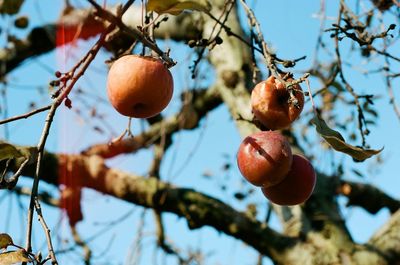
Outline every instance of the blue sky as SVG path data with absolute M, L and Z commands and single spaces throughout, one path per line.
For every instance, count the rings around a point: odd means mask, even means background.
M 241 140 L 225 107 L 220 107 L 207 116 L 202 122 L 199 129 L 189 132 L 182 132 L 174 136 L 175 145 L 169 149 L 161 169 L 161 178 L 183 187 L 191 187 L 220 199 L 239 210 L 244 210 L 247 204 L 235 200 L 232 195 L 236 191 L 252 189 L 243 180 L 235 165 L 235 154 Z M 400 155 L 400 144 L 397 138 L 400 132 L 400 123 L 395 116 L 389 102 L 383 80 L 378 76 L 366 76 L 353 70 L 347 78 L 359 93 L 378 94 L 383 97 L 376 101 L 376 108 L 381 112 L 376 127 L 371 127 L 371 135 L 366 139 L 372 148 L 386 147 L 382 153 L 383 165 L 376 165 L 374 158 L 364 163 L 354 163 L 351 159 L 340 154 L 333 155 L 321 146 L 315 146 L 312 151 L 317 154 L 313 165 L 322 171 L 330 170 L 330 160 L 340 161 L 349 169 L 354 168 L 365 174 L 365 179 L 358 178 L 348 170 L 348 179 L 371 182 L 398 199 L 400 182 L 395 174 Z M 249 1 L 261 25 L 265 38 L 281 58 L 296 58 L 306 55 L 307 59 L 299 63 L 293 72 L 297 73 L 311 67 L 320 22 L 316 16 L 319 10 L 319 1 L 297 1 L 293 0 L 263 1 Z M 77 227 L 85 239 L 104 229 L 104 223 L 117 220 L 121 216 L 130 213 L 129 217 L 98 237 L 90 245 L 95 251 L 95 265 L 105 260 L 114 260 L 113 264 L 124 264 L 129 252 L 134 247 L 143 209 L 88 190 L 84 194 L 83 204 L 85 220 Z M 90 107 L 98 107 L 106 123 L 88 118 L 83 118 L 75 113 L 83 104 L 76 95 L 72 111 L 61 106 L 46 146 L 50 151 L 78 152 L 93 143 L 109 140 L 112 131 L 118 134 L 124 130 L 128 121 L 101 101 L 86 98 Z M 33 100 L 39 107 L 49 102 L 47 83 L 54 78 L 51 70 L 69 68 L 92 44 L 94 40 L 87 42 L 78 41 L 73 47 L 69 46 L 71 57 L 66 60 L 60 51 L 50 53 L 35 59 L 30 59 L 8 76 L 10 86 L 6 89 L 10 116 L 26 112 L 28 104 Z M 209 228 L 193 231 L 187 229 L 186 221 L 168 213 L 165 218 L 167 237 L 183 250 L 200 248 L 208 255 L 206 264 L 255 264 L 257 253 L 240 241 L 234 240 Z M 164 114 L 172 114 L 180 106 L 179 93 L 186 88 L 198 85 L 191 79 L 187 69 L 194 57 L 187 55 L 188 49 L 166 41 L 163 46 L 173 47 L 171 56 L 179 62 L 172 70 L 176 83 L 174 100 Z M 363 242 L 389 217 L 385 209 L 372 217 L 359 209 L 345 208 L 343 212 L 353 236 L 358 241 Z M 36 144 L 40 135 L 45 116 L 41 114 L 27 120 L 16 122 L 7 126 L 9 140 L 20 144 Z M 30 27 L 57 20 L 62 1 L 44 0 L 39 1 L 27 0 L 21 12 L 31 17 Z M 105 80 L 107 72 L 104 62 L 110 55 L 102 52 L 94 62 L 93 66 L 76 86 L 105 99 Z M 134 154 L 112 159 L 107 164 L 138 174 L 145 174 L 150 163 L 151 149 Z M 146 211 L 145 220 L 149 225 L 144 228 L 143 233 L 141 264 L 153 264 L 154 255 L 160 265 L 165 257 L 154 249 L 155 238 L 152 211 Z M 0 231 L 6 229 L 18 241 L 23 238 L 25 214 L 17 206 L 7 212 L 12 216 L 11 221 L 0 215 Z M 68 238 L 69 230 L 64 221 L 59 228 L 57 224 L 61 217 L 57 210 L 47 207 L 43 213 L 53 230 Z M 265 215 L 266 201 L 259 191 L 255 191 L 248 200 L 260 206 L 259 218 Z M 337 1 L 327 1 L 327 26 L 331 23 L 337 9 Z M 64 264 L 78 264 L 80 249 L 62 257 Z M 205 65 L 200 65 L 200 72 L 205 78 L 200 84 L 205 85 L 210 83 L 210 74 Z M 35 234 L 36 246 L 42 246 L 42 251 L 46 252 L 39 224 Z M 0 207 L 17 201 L 15 196 L 0 200 Z M 92 131 L 93 126 L 112 127 L 103 134 Z M 345 58 L 364 68 L 363 59 L 355 57 Z M 134 133 L 141 132 L 141 122 L 136 120 L 132 125 Z M 221 166 L 226 163 L 233 164 L 229 171 L 222 170 Z M 66 242 L 56 239 L 57 246 L 69 246 Z M 202 177 L 205 171 L 213 173 L 211 179 Z M 11 21 L 2 17 L 0 22 L 3 27 Z M 312 89 L 317 89 L 320 85 L 312 79 Z M 175 260 L 168 256 L 166 264 L 175 264 Z M 270 225 L 280 229 L 274 217 Z M 309 111 L 312 106 L 308 103 L 304 110 Z M 348 115 L 342 110 L 338 110 L 339 115 Z M 19 35 L 24 36 L 26 32 L 15 31 Z M 41 184 L 43 190 L 52 188 Z M 27 201 L 23 199 L 22 204 L 27 208 Z M 225 190 L 220 189 L 222 185 L 228 186 Z M 24 180 L 20 183 L 31 183 Z

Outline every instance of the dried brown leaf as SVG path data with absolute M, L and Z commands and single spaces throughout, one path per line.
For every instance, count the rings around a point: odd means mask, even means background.
M 381 152 L 383 148 L 378 150 L 370 149 L 366 149 L 359 147 L 354 146 L 346 143 L 342 135 L 338 132 L 330 128 L 322 118 L 317 114 L 313 117 L 312 122 L 316 127 L 317 132 L 322 136 L 331 147 L 337 151 L 342 152 L 349 155 L 353 158 L 358 161 L 363 161 Z
M 0 236 L 0 249 L 6 249 L 8 246 L 13 244 L 13 240 L 12 240 L 11 236 L 5 233 L 1 233 Z
M 174 15 L 178 15 L 185 10 L 193 10 L 206 12 L 211 10 L 211 4 L 206 0 L 199 0 L 195 1 L 185 0 L 149 0 L 146 8 L 150 11 L 154 11 L 159 14 L 168 13 Z
M 12 145 L 5 142 L 0 141 L 0 161 L 2 160 L 15 158 L 22 157 L 23 155 L 16 147 Z
M 10 265 L 18 263 L 27 262 L 32 262 L 32 261 L 28 254 L 25 250 L 21 249 L 20 250 L 14 251 L 9 251 L 4 253 L 0 253 L 0 265 Z

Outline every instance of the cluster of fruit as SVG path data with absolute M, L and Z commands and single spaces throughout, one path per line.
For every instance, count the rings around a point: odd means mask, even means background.
M 264 195 L 274 203 L 282 205 L 293 205 L 301 203 L 308 199 L 314 188 L 316 180 L 315 171 L 307 159 L 298 155 L 293 155 L 289 144 L 285 137 L 275 131 L 261 131 L 245 138 L 239 148 L 237 159 L 239 169 L 243 176 L 253 185 L 260 186 Z M 127 55 L 120 58 L 113 63 L 108 74 L 107 89 L 109 99 L 113 107 L 122 115 L 137 118 L 148 118 L 159 114 L 170 102 L 173 92 L 173 79 L 171 73 L 162 61 L 149 56 Z M 276 130 L 286 128 L 299 116 L 304 104 L 304 96 L 300 86 L 296 84 L 287 89 L 285 85 L 272 75 L 265 81 L 258 84 L 253 90 L 251 96 L 252 109 L 255 117 L 263 126 L 271 130 Z M 287 83 L 294 80 L 290 77 L 283 77 Z
M 273 130 L 283 129 L 289 126 L 301 113 L 304 103 L 304 95 L 298 83 L 287 88 L 280 80 L 271 75 L 267 80 L 256 85 L 251 94 L 251 100 L 252 110 L 257 121 L 272 131 L 263 131 L 252 134 L 244 139 L 239 148 L 237 156 L 237 163 L 240 171 L 247 181 L 256 186 L 261 187 L 262 192 L 271 202 L 281 205 L 294 205 L 302 203 L 308 199 L 311 195 L 315 186 L 316 180 L 316 175 L 312 165 L 305 157 L 298 155 L 292 153 L 290 145 L 286 138 L 278 132 Z M 284 76 L 285 82 L 291 82 L 294 80 L 289 76 Z

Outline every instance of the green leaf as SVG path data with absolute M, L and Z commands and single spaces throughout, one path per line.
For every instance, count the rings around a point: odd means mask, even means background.
M 22 4 L 23 4 L 24 0 L 0 0 L 0 14 L 6 14 L 13 15 L 18 13 Z
M 9 251 L 4 253 L 0 253 L 0 265 L 10 265 L 23 262 L 32 262 L 32 261 L 28 254 L 25 250 L 21 249 L 20 250 L 14 251 Z
M 174 15 L 178 15 L 185 10 L 194 10 L 198 11 L 207 12 L 211 10 L 211 4 L 206 0 L 199 0 L 195 1 L 185 0 L 149 0 L 146 8 L 150 11 L 154 11 L 159 14 L 168 13 Z
M 13 245 L 13 241 L 10 235 L 9 235 L 5 233 L 1 233 L 0 236 L 0 249 L 6 249 L 9 245 Z
M 353 158 L 358 161 L 363 161 L 381 152 L 383 148 L 379 150 L 369 149 L 364 149 L 359 147 L 353 146 L 345 142 L 344 138 L 340 133 L 336 131 L 331 129 L 321 117 L 317 113 L 311 121 L 315 126 L 318 133 L 328 142 L 331 147 L 337 151 L 342 152 L 349 155 Z
M 20 152 L 22 151 L 19 150 L 14 146 L 5 142 L 0 141 L 0 161 L 7 159 L 17 158 L 25 156 Z

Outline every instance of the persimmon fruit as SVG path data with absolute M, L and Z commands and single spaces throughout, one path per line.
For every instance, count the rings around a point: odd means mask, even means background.
M 173 77 L 169 70 L 161 60 L 149 56 L 127 55 L 121 57 L 114 62 L 109 70 L 107 84 L 107 91 L 109 99 L 112 105 L 120 114 L 131 117 L 138 118 L 148 118 L 157 115 L 167 106 L 171 99 L 173 94 Z
M 241 144 L 237 154 L 237 162 L 239 170 L 246 180 L 256 186 L 270 187 L 277 184 L 283 180 L 289 171 L 292 163 L 292 154 L 290 146 L 286 138 L 279 133 L 274 131 L 261 131 L 246 137 Z
M 314 189 L 316 182 L 316 175 L 314 169 L 309 160 L 299 155 L 293 155 L 293 161 L 289 172 L 281 182 L 273 186 L 269 187 L 263 187 L 261 188 L 264 195 L 272 202 L 279 205 L 284 205 L 288 206 L 300 204 L 306 201 L 311 195 Z
M 253 113 L 256 119 L 268 129 L 275 130 L 287 128 L 300 114 L 304 105 L 304 95 L 301 88 L 298 84 L 292 86 L 293 94 L 297 101 L 296 103 L 290 101 L 290 94 L 283 83 L 274 76 L 270 76 L 268 79 L 257 84 L 252 91 L 251 96 L 251 104 Z M 294 80 L 290 77 L 284 81 L 289 82 Z

